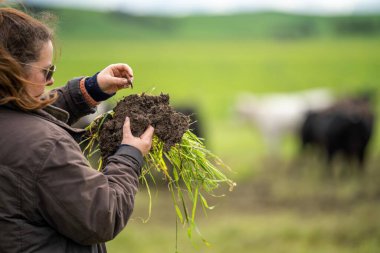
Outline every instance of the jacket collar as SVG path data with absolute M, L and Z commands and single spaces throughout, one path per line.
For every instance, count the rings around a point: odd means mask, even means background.
M 48 105 L 39 112 L 39 111 L 36 112 L 47 117 L 51 117 L 52 116 L 56 119 L 66 124 L 67 124 L 69 117 L 70 116 L 68 112 L 64 110 L 54 106 L 50 105 Z
M 67 124 L 69 117 L 70 116 L 68 112 L 55 106 L 49 105 L 42 109 L 38 110 L 35 111 L 36 114 L 57 125 L 63 128 L 71 134 L 82 134 L 86 131 L 85 130 L 77 128 L 72 127 Z

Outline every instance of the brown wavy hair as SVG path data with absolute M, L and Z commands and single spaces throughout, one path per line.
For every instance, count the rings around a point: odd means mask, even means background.
M 53 92 L 50 96 L 42 98 L 35 98 L 27 93 L 25 87 L 34 84 L 28 81 L 26 77 L 26 71 L 20 63 L 30 63 L 38 60 L 43 44 L 49 41 L 53 41 L 53 30 L 44 23 L 21 11 L 11 8 L 0 8 L 0 105 L 7 104 L 11 104 L 23 110 L 33 110 L 40 109 L 54 102 L 58 96 Z

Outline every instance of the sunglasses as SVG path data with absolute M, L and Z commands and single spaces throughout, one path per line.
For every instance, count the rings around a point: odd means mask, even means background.
M 56 70 L 56 66 L 54 65 L 52 65 L 48 68 L 44 68 L 38 67 L 34 65 L 30 64 L 22 63 L 20 64 L 32 67 L 39 69 L 44 70 L 45 76 L 45 81 L 47 82 L 51 80 Z

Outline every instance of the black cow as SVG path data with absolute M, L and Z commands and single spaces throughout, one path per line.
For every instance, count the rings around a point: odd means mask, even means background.
M 196 136 L 200 138 L 204 138 L 204 133 L 203 128 L 199 121 L 200 119 L 197 108 L 196 108 L 193 106 L 177 106 L 173 108 L 175 109 L 174 110 L 183 114 L 190 117 L 190 124 L 189 128 Z
M 370 99 L 367 97 L 360 97 L 356 98 L 343 100 L 335 104 L 329 108 L 322 111 L 309 112 L 301 128 L 301 139 L 303 148 L 310 146 L 321 149 L 324 154 L 329 165 L 336 155 L 340 153 L 349 161 L 356 161 L 361 168 L 363 167 L 365 160 L 367 146 L 372 135 L 374 122 L 374 112 L 372 108 Z

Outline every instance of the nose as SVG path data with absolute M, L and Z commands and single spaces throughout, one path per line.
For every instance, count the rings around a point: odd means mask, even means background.
M 46 84 L 46 86 L 50 86 L 54 84 L 54 78 L 51 78 Z

